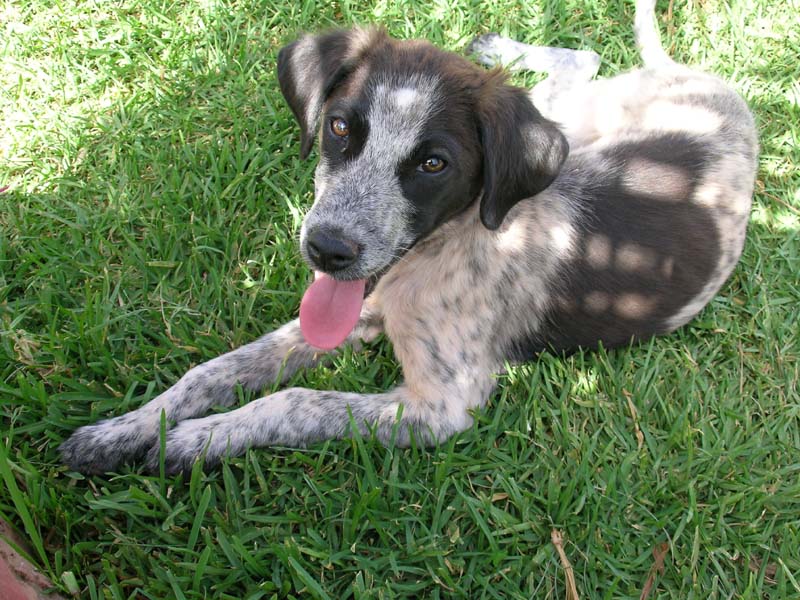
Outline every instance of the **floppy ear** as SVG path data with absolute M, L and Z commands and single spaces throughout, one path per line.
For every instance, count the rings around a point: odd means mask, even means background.
M 491 74 L 479 99 L 479 123 L 483 148 L 483 194 L 480 207 L 480 218 L 485 227 L 491 230 L 497 229 L 510 209 L 519 201 L 533 196 L 548 187 L 557 176 L 569 150 L 567 141 L 555 124 L 542 116 L 529 99 L 527 91 L 503 83 L 502 74 Z
M 381 32 L 374 30 L 353 29 L 351 30 L 336 30 L 316 35 L 305 35 L 279 50 L 277 74 L 280 88 L 301 128 L 301 157 L 305 159 L 311 151 L 319 117 L 323 104 L 334 88 L 345 79 L 358 63 L 364 50 Z

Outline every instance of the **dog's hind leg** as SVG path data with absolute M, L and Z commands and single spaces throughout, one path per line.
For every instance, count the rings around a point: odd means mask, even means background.
M 562 120 L 559 109 L 565 96 L 575 96 L 577 91 L 590 83 L 597 73 L 600 63 L 600 56 L 593 51 L 529 45 L 506 38 L 494 33 L 490 33 L 475 38 L 466 49 L 477 61 L 487 66 L 501 66 L 509 70 L 527 70 L 547 73 L 548 77 L 536 85 L 531 92 L 531 97 L 537 109 L 547 117 L 557 121 Z
M 551 77 L 567 77 L 574 81 L 590 81 L 597 73 L 600 63 L 600 56 L 593 51 L 529 45 L 506 38 L 495 33 L 490 33 L 474 38 L 467 48 L 467 52 L 473 55 L 478 62 L 488 67 L 501 66 L 511 71 L 525 70 L 546 73 Z

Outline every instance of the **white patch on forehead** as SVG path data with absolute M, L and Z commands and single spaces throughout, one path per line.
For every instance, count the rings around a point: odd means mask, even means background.
M 395 104 L 401 108 L 409 106 L 418 100 L 419 94 L 414 88 L 408 87 L 402 87 L 402 88 L 395 90 L 392 95 Z
M 371 104 L 368 114 L 370 131 L 367 141 L 366 153 L 373 160 L 380 157 L 395 164 L 404 159 L 418 141 L 427 118 L 432 113 L 441 109 L 442 99 L 437 92 L 438 78 L 430 75 L 417 75 L 400 82 L 388 80 L 374 84 L 371 91 Z

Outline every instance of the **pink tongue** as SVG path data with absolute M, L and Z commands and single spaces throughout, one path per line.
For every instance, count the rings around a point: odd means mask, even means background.
M 345 340 L 358 321 L 363 301 L 366 280 L 338 281 L 323 273 L 317 273 L 316 279 L 307 290 L 302 299 L 299 314 L 301 330 L 306 341 L 314 347 L 329 350 L 337 347 Z

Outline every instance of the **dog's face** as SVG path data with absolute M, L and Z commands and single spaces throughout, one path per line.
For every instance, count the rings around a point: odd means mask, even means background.
M 412 53 L 397 53 L 388 48 L 360 66 L 350 77 L 333 91 L 325 104 L 320 119 L 320 157 L 315 179 L 316 201 L 305 220 L 301 234 L 301 246 L 307 259 L 319 269 L 330 271 L 336 264 L 325 264 L 325 258 L 314 255 L 314 235 L 330 235 L 351 241 L 359 250 L 357 259 L 342 275 L 360 279 L 382 269 L 440 223 L 463 209 L 477 197 L 481 186 L 481 157 L 479 137 L 468 98 L 450 89 L 446 77 L 420 72 L 413 63 L 419 58 Z
M 481 218 L 486 228 L 497 228 L 513 204 L 542 190 L 554 179 L 567 153 L 566 141 L 554 125 L 541 117 L 523 91 L 505 84 L 502 74 L 483 70 L 464 59 L 419 41 L 399 42 L 376 30 L 351 30 L 304 37 L 281 50 L 279 57 L 279 80 L 283 93 L 302 127 L 301 155 L 307 156 L 318 128 L 320 156 L 315 178 L 315 202 L 301 228 L 301 252 L 313 268 L 341 280 L 365 279 L 386 269 L 412 245 L 481 197 Z

